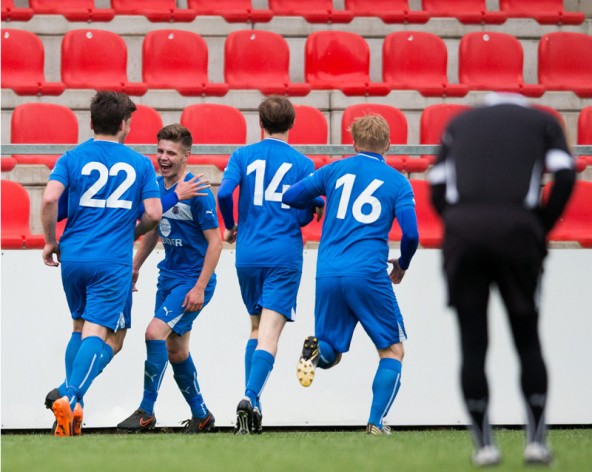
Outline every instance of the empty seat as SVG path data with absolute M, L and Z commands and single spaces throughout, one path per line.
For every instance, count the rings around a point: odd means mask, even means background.
M 62 105 L 45 103 L 29 103 L 19 105 L 14 109 L 11 119 L 11 144 L 76 144 L 78 140 L 78 122 L 75 114 L 68 108 Z M 52 169 L 59 155 L 13 155 L 19 164 L 42 164 Z
M 341 144 L 353 144 L 353 140 L 349 128 L 355 119 L 368 115 L 377 114 L 383 117 L 389 125 L 390 131 L 390 141 L 392 145 L 403 144 L 407 144 L 407 122 L 404 114 L 398 109 L 388 105 L 363 103 L 347 107 L 344 111 L 341 124 Z M 412 172 L 415 171 L 411 159 L 406 156 L 400 155 L 388 155 L 384 157 L 388 164 L 400 171 Z
M 51 14 L 62 15 L 70 21 L 81 21 L 85 22 L 98 21 L 111 21 L 115 15 L 115 10 L 108 8 L 95 8 L 94 0 L 29 0 L 29 4 L 35 14 Z
M 413 189 L 416 206 L 416 211 L 420 244 L 424 247 L 429 248 L 436 248 L 441 247 L 443 238 L 443 225 L 441 219 L 434 209 L 431 203 L 431 192 L 429 183 L 424 180 L 411 179 L 410 181 Z
M 2 249 L 22 249 L 36 247 L 36 248 L 43 247 L 44 241 L 43 235 L 35 235 L 31 233 L 29 221 L 30 215 L 30 200 L 27 190 L 19 183 L 4 179 L 0 181 L 1 204 L 1 245 Z
M 33 10 L 30 8 L 25 8 L 15 7 L 13 0 L 2 0 L 1 5 L 1 21 L 28 21 L 33 15 Z
M 190 22 L 195 19 L 196 14 L 193 10 L 177 8 L 176 4 L 176 0 L 111 0 L 112 7 L 118 15 L 140 15 L 144 16 L 153 22 Z
M 157 134 L 163 126 L 163 121 L 158 111 L 151 107 L 143 105 L 136 105 L 137 109 L 132 115 L 131 129 L 125 141 L 126 144 L 148 144 L 157 145 Z M 155 156 L 151 154 L 150 158 L 156 170 L 158 170 L 158 165 Z
M 468 86 L 449 83 L 447 77 L 447 48 L 443 40 L 438 36 L 432 33 L 412 31 L 392 32 L 384 38 L 382 53 L 383 81 L 388 84 L 391 89 L 404 90 L 416 90 L 425 96 L 465 96 L 468 92 Z
M 4 172 L 9 172 L 12 170 L 16 167 L 17 163 L 16 159 L 10 156 L 2 156 L 0 160 L 1 162 L 1 171 Z
M 584 13 L 567 11 L 563 9 L 563 0 L 533 0 L 526 2 L 523 0 L 499 0 L 501 11 L 507 14 L 508 18 L 532 18 L 542 24 L 581 24 L 585 19 Z
M 60 82 L 56 83 L 46 82 L 44 71 L 44 59 L 45 55 L 43 43 L 35 34 L 28 31 L 4 28 L 2 32 L 1 63 L 1 88 L 11 88 L 17 95 L 59 95 L 64 91 L 65 85 Z
M 268 9 L 253 9 L 251 0 L 226 0 L 222 1 L 214 0 L 188 0 L 188 7 L 192 9 L 199 15 L 205 15 L 222 16 L 228 22 L 238 22 L 242 23 L 247 22 L 252 23 L 265 22 L 269 22 L 273 16 L 273 12 Z
M 72 88 L 119 91 L 131 95 L 143 95 L 149 87 L 144 83 L 130 83 L 127 78 L 127 47 L 122 37 L 117 34 L 106 30 L 86 29 L 70 30 L 63 36 L 61 50 L 61 78 L 68 88 Z
M 204 39 L 196 33 L 190 31 L 174 30 L 152 30 L 144 37 L 142 52 L 142 67 L 143 81 L 152 89 L 175 89 L 181 94 L 187 96 L 206 95 L 221 96 L 226 94 L 229 88 L 227 84 L 210 83 L 208 77 L 208 48 Z
M 339 89 L 346 95 L 388 95 L 390 88 L 386 83 L 371 83 L 369 75 L 370 63 L 370 49 L 364 38 L 354 33 L 339 31 L 318 31 L 309 35 L 306 41 L 305 50 L 305 79 L 315 89 Z
M 357 17 L 361 16 L 378 17 L 382 19 L 384 23 L 426 23 L 430 17 L 425 11 L 411 11 L 409 8 L 408 0 L 345 0 L 345 8 L 353 13 Z
M 354 13 L 346 10 L 334 10 L 332 0 L 269 0 L 269 6 L 275 15 L 284 16 L 300 16 L 306 19 L 306 21 L 313 23 L 350 23 L 354 17 Z
M 327 145 L 328 141 L 328 124 L 323 113 L 314 107 L 305 105 L 294 105 L 296 116 L 293 128 L 289 131 L 288 138 L 288 143 L 295 145 Z M 329 157 L 325 155 L 309 155 L 317 168 L 327 163 Z
M 290 52 L 287 42 L 278 33 L 254 30 L 234 31 L 228 35 L 225 43 L 224 58 L 224 70 L 225 82 L 233 89 L 256 89 L 265 94 L 272 94 L 302 96 L 310 93 L 311 85 L 304 83 L 291 83 L 289 75 Z
M 577 141 L 578 145 L 585 145 L 592 146 L 592 106 L 588 106 L 583 108 L 579 114 L 578 121 Z M 583 155 L 578 157 L 578 162 L 587 166 L 592 166 L 592 155 L 584 156 Z
M 486 0 L 422 0 L 423 9 L 432 17 L 453 17 L 458 19 L 461 23 L 472 24 L 478 23 L 491 24 L 500 24 L 506 22 L 507 16 L 504 12 L 496 11 L 486 11 Z
M 538 52 L 538 81 L 547 90 L 557 90 L 572 91 L 581 97 L 592 97 L 592 36 L 582 33 L 560 32 L 544 34 L 539 41 Z
M 544 88 L 537 84 L 525 84 L 523 80 L 523 48 L 518 39 L 511 35 L 505 33 L 487 32 L 474 32 L 465 34 L 461 39 L 459 46 L 459 81 L 473 90 L 490 90 L 520 93 L 532 97 L 540 97 L 544 92 Z
M 189 105 L 184 109 L 181 115 L 180 123 L 191 131 L 193 139 L 193 144 L 233 144 L 244 145 L 246 141 L 246 120 L 239 110 L 231 106 L 219 104 L 204 104 Z M 196 155 L 189 158 L 189 164 L 208 164 L 217 166 L 220 170 L 224 170 L 228 161 L 228 155 Z
M 444 130 L 451 120 L 459 114 L 472 108 L 468 105 L 456 104 L 435 104 L 426 107 L 422 113 L 420 120 L 420 144 L 425 145 L 436 145 L 440 143 L 441 137 Z M 424 155 L 419 158 L 426 164 L 426 168 L 433 163 L 436 157 L 435 155 Z
M 571 197 L 561 217 L 551 231 L 548 239 L 552 241 L 576 241 L 583 247 L 592 248 L 592 182 L 578 180 L 576 183 Z M 543 201 L 547 201 L 551 188 L 552 182 L 548 182 L 544 187 L 543 192 Z
M 319 242 L 321 238 L 322 234 L 322 227 L 324 220 L 318 221 L 316 215 L 314 215 L 313 219 L 308 225 L 301 227 L 303 240 L 304 243 Z

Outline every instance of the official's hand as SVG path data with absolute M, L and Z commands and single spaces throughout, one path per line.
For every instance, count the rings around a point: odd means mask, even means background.
M 238 225 L 236 225 L 231 229 L 225 229 L 224 232 L 224 240 L 228 243 L 232 244 L 236 242 L 236 240 L 238 229 Z
M 393 264 L 393 267 L 389 275 L 390 280 L 394 284 L 399 284 L 402 280 L 404 276 L 406 271 L 401 268 L 399 264 L 398 259 L 392 259 L 387 261 L 392 264 Z
M 60 255 L 59 246 L 57 242 L 55 243 L 46 243 L 42 252 L 42 257 L 45 265 L 55 267 L 59 266 L 60 259 Z M 54 254 L 56 255 L 56 259 L 54 259 Z
M 201 178 L 205 175 L 202 173 L 195 176 L 189 180 L 185 181 L 186 172 L 181 179 L 177 183 L 175 191 L 180 202 L 197 196 L 207 196 L 208 194 L 203 191 L 211 187 L 210 180 Z

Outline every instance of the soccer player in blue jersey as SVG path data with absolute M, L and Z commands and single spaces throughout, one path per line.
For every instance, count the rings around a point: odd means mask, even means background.
M 260 399 L 265 383 L 273 368 L 279 337 L 286 322 L 294 320 L 302 266 L 302 241 L 301 226 L 311 221 L 315 212 L 320 219 L 325 201 L 318 199 L 307 206 L 304 211 L 292 209 L 282 203 L 282 194 L 288 187 L 315 171 L 313 162 L 287 144 L 288 133 L 294 123 L 295 111 L 290 101 L 286 97 L 271 96 L 259 105 L 259 120 L 265 136 L 261 142 L 237 149 L 231 156 L 218 193 L 218 199 L 225 226 L 224 239 L 230 243 L 236 242 L 236 267 L 242 297 L 251 319 L 251 333 L 245 351 L 245 396 L 237 406 L 236 434 L 243 435 L 261 431 L 262 417 Z M 239 184 L 238 213 L 238 226 L 233 218 L 233 191 Z
M 382 423 L 400 388 L 402 362 L 404 351 L 402 342 L 406 339 L 405 327 L 391 283 L 400 284 L 418 245 L 418 236 L 414 197 L 410 183 L 402 174 L 385 164 L 383 156 L 390 146 L 389 128 L 387 123 L 380 115 L 370 115 L 357 119 L 351 127 L 356 155 L 322 167 L 316 173 L 293 186 L 284 193 L 282 201 L 291 207 L 303 208 L 309 205 L 313 198 L 324 195 L 328 198 L 317 262 L 315 308 L 315 336 L 306 338 L 296 373 L 300 382 L 306 388 L 313 381 L 316 366 L 325 369 L 335 366 L 349 349 L 354 330 L 359 321 L 376 346 L 380 359 L 372 387 L 373 399 L 366 431 L 370 434 L 390 434 L 390 428 Z M 387 274 L 388 234 L 396 216 L 402 230 L 401 255 L 399 259 L 388 260 L 393 266 L 390 276 Z
M 137 107 L 124 93 L 98 92 L 92 100 L 90 110 L 94 137 L 61 156 L 51 174 L 42 199 L 41 217 L 45 236 L 45 244 L 42 255 L 45 265 L 58 266 L 61 262 L 62 282 L 73 321 L 74 331 L 66 349 L 66 357 L 70 357 L 71 372 L 67 372 L 67 388 L 64 396 L 52 402 L 52 409 L 56 418 L 55 436 L 80 435 L 83 415 L 81 404 L 83 396 L 98 373 L 110 359 L 106 339 L 110 337 L 114 345 L 122 344 L 126 329 L 131 326 L 130 311 L 127 307 L 132 283 L 131 269 L 134 239 L 154 228 L 161 218 L 162 209 L 154 169 L 149 160 L 145 157 L 122 145 L 130 129 L 131 117 Z M 68 189 L 68 223 L 58 246 L 56 239 L 56 225 L 60 196 Z M 137 225 L 141 204 L 145 208 Z
M 191 132 L 177 123 L 163 128 L 158 133 L 157 159 L 162 173 L 158 180 L 165 210 L 159 227 L 144 235 L 133 261 L 133 277 L 136 282 L 141 267 L 156 245 L 160 235 L 165 251 L 165 258 L 158 265 L 159 273 L 154 316 L 145 332 L 147 355 L 144 371 L 144 393 L 139 408 L 118 425 L 119 429 L 138 432 L 154 428 L 156 421 L 154 407 L 167 364 L 171 363 L 177 385 L 191 409 L 192 417 L 186 423 L 184 433 L 198 433 L 211 431 L 215 422 L 202 397 L 197 379 L 197 372 L 189 350 L 192 325 L 199 314 L 212 298 L 216 284 L 215 270 L 222 248 L 222 240 L 219 232 L 215 199 L 210 190 L 206 190 L 207 195 L 176 202 L 169 210 L 165 201 L 171 196 L 176 201 L 175 188 L 180 180 L 190 180 L 193 176 L 186 172 L 188 158 L 191 152 L 192 140 Z

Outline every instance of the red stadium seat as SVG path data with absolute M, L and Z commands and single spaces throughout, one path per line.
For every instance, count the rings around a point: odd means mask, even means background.
M 313 88 L 322 90 L 339 89 L 346 95 L 387 95 L 391 89 L 387 83 L 371 83 L 369 75 L 370 63 L 370 52 L 369 47 L 364 38 L 354 33 L 339 31 L 319 31 L 310 34 L 306 40 L 305 51 L 305 79 Z
M 224 62 L 224 68 L 225 82 L 233 89 L 256 89 L 267 95 L 272 94 L 299 96 L 307 95 L 311 89 L 311 85 L 304 83 L 291 83 L 289 75 L 290 52 L 287 42 L 279 34 L 271 32 L 254 30 L 234 31 L 228 35 L 225 43 Z
M 125 141 L 126 144 L 148 144 L 157 145 L 157 134 L 163 126 L 163 122 L 159 113 L 153 108 L 143 105 L 136 105 L 137 109 L 132 115 L 131 130 Z M 150 158 L 156 170 L 159 170 L 155 155 L 151 155 Z
M 324 220 L 318 221 L 316 215 L 314 215 L 313 219 L 308 225 L 301 227 L 303 239 L 304 244 L 311 242 L 319 242 L 321 238 L 322 234 L 322 227 Z
M 31 233 L 29 221 L 30 213 L 30 200 L 27 190 L 19 183 L 3 179 L 0 184 L 1 194 L 1 249 L 21 249 L 37 247 L 43 247 L 44 241 L 44 235 L 35 235 Z
M 17 163 L 16 159 L 10 156 L 2 156 L 0 160 L 1 164 L 1 171 L 4 172 L 9 172 L 11 171 L 16 167 Z
M 592 106 L 589 106 L 582 109 L 579 115 L 578 120 L 578 126 L 577 141 L 578 145 L 592 145 Z M 587 156 L 579 156 L 578 161 L 587 166 L 592 166 L 592 155 Z
M 288 143 L 295 145 L 326 145 L 328 142 L 328 125 L 324 115 L 318 109 L 311 106 L 301 105 L 294 105 L 296 113 L 295 123 L 288 135 Z M 328 162 L 329 157 L 325 155 L 310 155 L 309 157 L 313 160 L 316 169 L 320 167 Z
M 422 246 L 426 248 L 437 248 L 441 247 L 443 238 L 443 224 L 441 219 L 432 206 L 431 201 L 431 192 L 429 183 L 424 180 L 418 180 L 410 179 L 413 190 L 416 204 L 416 211 L 419 235 L 419 241 Z
M 438 36 L 429 32 L 401 31 L 391 33 L 384 38 L 382 53 L 383 81 L 388 84 L 391 89 L 404 90 L 416 90 L 425 96 L 465 96 L 468 92 L 468 86 L 449 83 L 447 77 L 447 49 L 443 40 Z
M 1 21 L 26 21 L 30 20 L 33 15 L 33 10 L 30 8 L 23 8 L 15 7 L 13 0 L 1 0 Z
M 538 50 L 538 81 L 547 90 L 554 90 L 573 91 L 577 95 L 584 98 L 592 97 L 592 36 L 582 33 L 560 32 L 554 32 L 543 35 L 540 40 Z
M 114 9 L 103 8 L 97 9 L 94 4 L 94 0 L 29 0 L 29 4 L 35 14 L 48 14 L 63 15 L 67 20 L 72 21 L 92 22 L 93 21 L 111 21 L 115 15 Z
M 1 65 L 1 87 L 13 89 L 17 95 L 60 95 L 66 87 L 62 82 L 54 83 L 46 82 L 44 71 L 44 47 L 42 41 L 33 33 L 21 30 L 2 28 Z
M 61 71 L 62 79 L 68 88 L 104 90 L 112 90 L 122 92 L 131 95 L 144 95 L 148 89 L 147 83 L 130 83 L 127 78 L 127 47 L 121 36 L 110 31 L 93 29 L 79 29 L 66 32 L 62 40 L 61 55 Z
M 420 120 L 420 144 L 425 145 L 436 145 L 440 143 L 442 133 L 451 120 L 459 114 L 472 108 L 468 105 L 456 104 L 435 104 L 426 107 L 422 113 Z M 433 163 L 436 157 L 435 155 L 425 155 L 420 158 L 427 164 L 426 168 Z
M 533 0 L 526 2 L 523 0 L 500 0 L 500 7 L 501 11 L 507 14 L 508 18 L 534 18 L 538 23 L 545 24 L 582 24 L 585 19 L 584 13 L 567 11 L 563 9 L 563 0 Z
M 472 90 L 489 90 L 519 93 L 532 97 L 540 97 L 544 92 L 544 88 L 536 84 L 525 84 L 523 80 L 523 48 L 518 39 L 511 35 L 505 33 L 487 32 L 475 32 L 465 34 L 461 39 L 459 46 L 459 82 L 466 85 Z
M 345 6 L 346 10 L 351 11 L 357 17 L 364 16 L 381 18 L 384 23 L 426 23 L 430 17 L 425 11 L 411 11 L 409 8 L 408 0 L 345 0 Z
M 204 104 L 189 105 L 184 109 L 181 116 L 180 123 L 191 131 L 193 139 L 193 144 L 233 144 L 242 145 L 246 144 L 246 120 L 238 109 L 227 105 L 217 104 Z M 189 158 L 189 164 L 214 165 L 223 171 L 228 161 L 228 155 L 196 155 Z
M 470 24 L 482 23 L 483 24 L 500 24 L 506 22 L 507 16 L 504 12 L 486 10 L 486 0 L 422 0 L 423 8 L 431 17 L 453 17 L 458 19 L 461 23 Z
M 576 181 L 573 193 L 562 216 L 550 232 L 548 239 L 552 241 L 576 241 L 583 247 L 592 248 L 592 182 L 584 181 Z M 551 181 L 544 186 L 542 198 L 544 202 L 548 198 L 552 183 Z
M 78 144 L 78 121 L 75 114 L 68 108 L 62 105 L 43 103 L 29 103 L 16 106 L 11 116 L 11 144 Z M 13 155 L 19 164 L 42 164 L 52 169 L 59 155 Z
M 152 89 L 174 89 L 184 96 L 210 95 L 215 96 L 222 96 L 226 94 L 229 88 L 227 84 L 210 83 L 208 77 L 208 49 L 205 40 L 197 34 L 191 31 L 173 30 L 167 30 L 149 31 L 144 38 L 142 52 L 142 63 L 143 81 Z
M 190 9 L 181 9 L 176 7 L 176 0 L 111 0 L 112 7 L 118 15 L 140 15 L 144 16 L 153 22 L 190 22 L 195 19 L 196 13 Z
M 300 16 L 310 23 L 350 23 L 354 17 L 354 13 L 346 10 L 337 10 L 333 9 L 333 0 L 269 0 L 269 6 L 275 15 L 282 16 Z
M 353 139 L 351 133 L 348 129 L 355 119 L 372 114 L 377 114 L 382 116 L 389 123 L 391 144 L 395 145 L 400 144 L 407 144 L 407 122 L 404 114 L 398 109 L 388 105 L 363 103 L 347 107 L 344 111 L 341 124 L 341 144 L 353 144 Z M 412 159 L 407 156 L 396 155 L 385 155 L 386 163 L 402 172 L 416 172 Z
M 252 23 L 269 22 L 273 16 L 273 11 L 266 9 L 253 9 L 251 0 L 226 0 L 222 1 L 214 0 L 188 0 L 188 7 L 194 10 L 197 15 L 203 15 L 222 16 L 227 22 Z

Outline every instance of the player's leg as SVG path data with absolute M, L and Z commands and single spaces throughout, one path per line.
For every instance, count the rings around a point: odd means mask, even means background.
M 257 347 L 258 343 L 258 332 L 260 320 L 260 314 L 256 315 L 250 315 L 251 327 L 251 333 L 246 345 L 245 352 L 244 362 L 245 366 L 245 389 L 248 382 L 249 377 L 251 368 L 252 357 Z

